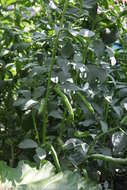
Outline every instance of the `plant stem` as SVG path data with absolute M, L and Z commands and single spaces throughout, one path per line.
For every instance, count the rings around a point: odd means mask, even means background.
M 50 69 L 48 75 L 48 82 L 46 94 L 45 99 L 43 111 L 44 116 L 43 114 L 43 126 L 42 137 L 42 141 L 44 145 L 46 142 L 46 133 L 48 118 L 47 111 L 47 107 L 49 95 L 50 91 L 51 81 L 52 72 L 55 61 L 56 50 L 58 42 L 60 31 L 59 31 L 56 37 L 56 38 L 53 49 L 52 54 L 52 61 L 50 67 Z
M 10 166 L 13 167 L 14 165 L 14 148 L 12 142 L 10 145 L 11 149 L 11 153 Z
M 35 131 L 37 140 L 39 145 L 40 145 L 39 133 L 38 132 L 36 123 L 35 118 L 34 112 L 32 108 L 32 118 Z
M 89 48 L 90 42 L 91 44 L 91 39 L 89 38 L 86 43 L 86 47 L 82 47 L 84 48 L 83 54 L 82 63 L 85 64 L 86 62 L 87 55 Z M 92 23 L 92 27 L 91 30 L 94 30 L 95 25 L 95 21 L 97 19 L 95 18 Z M 83 46 L 84 46 L 84 45 L 83 44 Z
M 116 164 L 126 164 L 127 166 L 127 158 L 115 158 L 111 156 L 108 156 L 100 154 L 94 154 L 90 155 L 86 158 L 89 159 L 100 160 L 110 162 Z
M 62 141 L 63 136 L 63 132 L 65 127 L 65 121 L 66 115 L 66 111 L 64 111 L 64 117 L 63 117 L 60 129 L 60 133 L 59 137 Z
M 68 0 L 65 0 L 64 7 L 61 19 L 60 26 L 62 29 L 63 27 L 65 14 L 68 6 Z
M 48 81 L 46 94 L 45 98 L 44 107 L 43 111 L 44 109 L 43 115 L 44 113 L 43 118 L 43 124 L 42 139 L 42 143 L 45 144 L 46 142 L 46 134 L 48 119 L 47 108 L 48 100 L 50 92 L 51 83 L 51 79 L 54 63 L 55 65 L 55 59 L 57 48 L 59 37 L 61 31 L 60 29 L 56 36 L 56 40 L 55 40 L 52 52 L 52 60 L 49 71 L 48 76 Z M 66 0 L 64 4 L 64 7 L 61 19 L 60 25 L 61 29 L 62 29 L 64 21 L 64 18 L 68 4 L 68 0 Z
M 106 99 L 104 105 L 104 109 L 105 117 L 104 115 L 105 122 L 107 122 L 109 109 L 109 104 Z
M 87 42 L 86 47 L 84 47 L 83 56 L 83 58 L 82 61 L 84 65 L 86 63 L 86 59 L 88 51 L 88 48 L 90 44 L 90 38 Z

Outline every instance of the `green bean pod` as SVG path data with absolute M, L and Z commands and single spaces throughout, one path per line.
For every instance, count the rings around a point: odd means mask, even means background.
M 40 103 L 40 104 L 38 112 L 39 116 L 42 112 L 43 114 L 44 109 L 45 99 L 42 99 Z
M 72 107 L 67 97 L 62 91 L 58 85 L 57 86 L 56 85 L 54 89 L 55 91 L 61 98 L 63 102 L 66 107 L 69 114 L 70 119 L 73 120 L 74 120 L 74 115 Z
M 95 113 L 93 107 L 92 106 L 80 92 L 77 93 L 77 94 L 80 98 L 84 104 L 93 115 Z
M 47 144 L 50 150 L 53 157 L 54 162 L 58 173 L 59 172 L 61 171 L 60 163 L 56 152 L 54 148 L 51 144 L 47 143 L 49 144 Z

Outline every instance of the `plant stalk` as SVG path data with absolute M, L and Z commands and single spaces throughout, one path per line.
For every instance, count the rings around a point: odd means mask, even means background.
M 105 122 L 107 122 L 109 110 L 109 102 L 108 104 L 107 100 L 105 100 L 104 107 L 105 117 L 104 115 Z
M 59 137 L 62 141 L 63 139 L 63 132 L 65 128 L 65 123 L 66 115 L 66 111 L 64 111 L 64 117 L 63 117 L 60 129 L 60 131 Z
M 14 158 L 15 160 L 14 152 L 14 148 L 12 142 L 10 145 L 11 149 L 11 153 L 10 166 L 13 167 L 14 165 Z
M 36 135 L 36 138 L 39 145 L 40 145 L 39 133 L 38 132 L 36 123 L 35 118 L 34 112 L 32 108 L 32 118 L 35 131 Z
M 50 92 L 51 83 L 51 79 L 54 63 L 55 65 L 55 59 L 57 48 L 58 43 L 59 39 L 59 36 L 61 31 L 60 29 L 56 36 L 56 40 L 55 40 L 52 52 L 52 60 L 49 71 L 48 76 L 48 81 L 46 94 L 45 99 L 44 105 L 43 120 L 43 124 L 42 139 L 42 143 L 45 144 L 46 142 L 46 134 L 48 119 L 48 115 L 47 110 L 48 100 Z M 60 23 L 61 30 L 62 29 L 64 21 L 64 17 L 66 12 L 66 10 L 68 6 L 68 0 L 65 0 L 64 7 Z
M 123 164 L 127 165 L 127 158 L 115 158 L 111 156 L 108 156 L 100 154 L 94 154 L 90 155 L 86 158 L 89 159 L 100 160 L 105 161 L 116 164 Z

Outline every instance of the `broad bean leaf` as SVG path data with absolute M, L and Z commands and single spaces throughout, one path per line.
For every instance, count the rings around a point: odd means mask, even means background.
M 16 0 L 1 0 L 2 5 L 7 5 L 8 6 L 14 3 L 16 3 Z
M 32 108 L 32 107 L 38 103 L 39 102 L 32 99 L 31 99 L 29 100 L 25 103 L 25 104 L 23 108 L 23 110 L 27 110 Z
M 73 163 L 71 164 L 77 165 L 81 164 L 84 160 L 86 155 L 87 155 L 87 153 L 89 146 L 87 143 L 85 143 L 77 138 L 78 139 L 74 138 L 70 138 L 72 139 L 67 140 L 64 145 L 65 149 L 68 150 L 69 150 L 69 160 Z
M 35 168 L 37 167 L 32 167 L 28 164 L 23 161 L 20 161 L 17 167 L 18 168 L 12 168 L 8 166 L 5 162 L 1 161 L 0 164 L 0 168 L 1 184 L 2 188 L 9 188 L 15 190 L 58 190 L 62 189 L 69 190 L 89 190 L 89 189 L 93 190 L 97 190 L 99 188 L 98 187 L 95 183 L 90 180 L 82 178 L 78 173 L 69 171 L 70 170 L 62 172 L 61 172 L 57 174 L 56 175 L 54 166 L 49 162 L 47 162 L 39 169 Z
M 93 48 L 97 57 L 103 56 L 104 54 L 104 47 L 105 49 L 104 43 L 100 40 L 95 40 L 93 43 Z
M 58 110 L 53 110 L 49 113 L 49 117 L 50 116 L 57 119 L 62 119 L 63 118 L 62 113 Z
M 72 44 L 69 40 L 64 47 L 62 49 L 61 53 L 63 57 L 68 59 L 69 58 L 73 56 L 74 54 L 74 49 Z
M 39 147 L 37 147 L 36 150 L 37 157 L 41 160 L 45 159 L 46 158 L 46 154 L 45 150 Z
M 26 149 L 37 148 L 38 146 L 36 142 L 31 139 L 26 139 L 22 141 L 18 146 L 18 147 L 22 149 Z
M 100 82 L 103 83 L 106 79 L 107 75 L 106 70 L 102 69 L 104 68 L 98 67 L 95 65 L 87 65 L 88 71 L 87 72 L 88 76 L 88 80 L 91 82 L 96 81 L 98 78 Z
M 118 156 L 118 155 L 121 156 L 122 154 L 122 157 L 124 153 L 125 153 L 127 145 L 127 135 L 125 133 L 121 132 L 117 132 L 113 134 L 112 137 L 113 152 L 114 154 Z
M 79 122 L 79 125 L 86 127 L 93 125 L 95 122 L 96 121 L 90 119 L 88 120 L 87 120 Z
M 103 133 L 106 133 L 108 130 L 108 126 L 106 122 L 104 121 L 100 121 L 101 126 Z
M 81 29 L 80 31 L 74 30 L 69 30 L 70 33 L 74 36 L 81 36 L 86 38 L 90 37 L 89 38 L 94 36 L 95 35 L 94 32 L 91 31 L 87 29 Z
M 96 4 L 96 0 L 83 0 L 83 7 L 89 9 L 93 8 Z

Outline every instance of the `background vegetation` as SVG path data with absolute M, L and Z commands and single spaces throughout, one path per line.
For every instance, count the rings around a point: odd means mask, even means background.
M 0 9 L 0 114 L 0 157 L 1 161 L 0 165 L 1 182 L 3 187 L 7 187 L 15 189 L 36 189 L 55 190 L 63 188 L 69 190 L 120 189 L 118 180 L 120 174 L 126 172 L 127 158 L 126 159 L 127 149 L 127 134 L 126 130 L 127 120 L 127 68 L 126 64 L 127 56 L 127 8 L 121 3 L 115 4 L 113 0 L 59 0 L 50 1 L 36 0 L 1 0 Z M 49 180 L 53 184 L 47 185 Z M 44 173 L 47 173 L 47 178 L 44 177 Z M 38 169 L 35 172 L 35 165 Z M 26 160 L 24 164 L 21 160 Z M 31 172 L 31 177 L 27 174 Z M 38 176 L 34 181 L 35 175 Z M 28 176 L 29 180 L 25 180 Z

